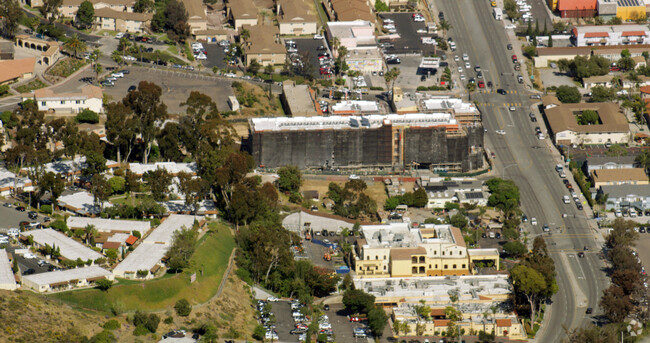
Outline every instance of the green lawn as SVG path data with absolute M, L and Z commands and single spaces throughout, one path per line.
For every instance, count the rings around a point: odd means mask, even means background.
M 47 297 L 60 300 L 74 307 L 109 312 L 114 305 L 124 311 L 146 310 L 144 311 L 161 310 L 172 307 L 178 299 L 185 298 L 192 304 L 205 302 L 215 295 L 227 266 L 230 255 L 235 246 L 234 238 L 227 227 L 221 224 L 211 224 L 215 232 L 206 234 L 201 240 L 187 271 L 176 275 L 167 275 L 159 279 L 147 281 L 122 280 L 106 292 L 95 289 L 90 289 L 52 294 Z M 195 272 L 197 273 L 197 280 L 192 285 L 189 281 L 190 275 Z M 198 270 L 203 270 L 203 277 Z

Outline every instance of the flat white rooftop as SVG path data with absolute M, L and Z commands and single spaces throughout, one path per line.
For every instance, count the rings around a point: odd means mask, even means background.
M 97 230 L 106 232 L 111 231 L 116 231 L 131 232 L 135 230 L 139 231 L 142 234 L 146 233 L 151 227 L 150 222 L 146 221 L 119 220 L 115 219 L 94 218 L 73 216 L 67 219 L 67 226 L 70 228 L 84 228 L 89 225 L 93 225 Z
M 133 251 L 113 270 L 114 274 L 122 274 L 132 272 L 136 272 L 139 270 L 150 270 L 157 264 L 158 264 L 170 246 L 174 232 L 183 228 L 191 229 L 195 219 L 200 222 L 203 218 L 199 216 L 183 215 L 171 215 L 162 223 Z
M 0 249 L 0 289 L 12 290 L 16 289 L 16 283 L 6 249 Z
M 130 171 L 138 175 L 142 175 L 149 171 L 154 171 L 158 169 L 163 169 L 170 173 L 174 175 L 180 172 L 184 172 L 192 174 L 195 174 L 197 170 L 197 165 L 193 162 L 189 163 L 167 162 L 159 162 L 152 164 L 130 163 L 129 166 Z
M 72 280 L 79 280 L 103 277 L 108 278 L 113 275 L 109 271 L 97 266 L 91 266 L 80 268 L 49 272 L 24 276 L 23 279 L 31 281 L 33 283 L 40 285 L 49 285 L 64 282 L 68 282 Z
M 21 235 L 27 237 L 31 235 L 34 241 L 41 245 L 47 244 L 50 246 L 56 245 L 57 248 L 60 248 L 61 256 L 71 260 L 76 260 L 79 258 L 84 261 L 97 259 L 103 257 L 101 254 L 70 238 L 63 234 L 52 229 L 41 229 L 39 230 L 24 231 Z
M 368 247 L 416 247 L 422 244 L 431 243 L 456 243 L 452 231 L 451 225 L 445 224 L 433 225 L 435 224 L 420 224 L 419 228 L 412 227 L 406 221 L 401 223 L 394 223 L 375 225 L 363 225 L 361 228 Z M 423 238 L 421 230 L 431 230 L 435 231 L 435 238 Z
M 427 111 L 447 111 L 452 110 L 456 112 L 461 113 L 475 112 L 477 111 L 476 107 L 473 103 L 465 102 L 462 99 L 449 97 L 432 97 L 434 98 L 423 99 L 422 103 Z
M 78 213 L 83 214 L 98 214 L 100 210 L 99 206 L 95 205 L 93 196 L 85 191 L 79 192 L 63 196 L 58 199 L 58 203 L 63 206 L 66 206 Z M 109 202 L 104 202 L 104 209 L 113 205 Z
M 348 100 L 346 101 L 341 101 L 335 104 L 331 107 L 333 113 L 342 112 L 379 112 L 379 106 L 376 101 L 356 100 Z
M 357 116 L 297 117 L 255 118 L 251 119 L 254 131 L 278 131 L 301 130 L 345 129 L 378 128 L 390 124 L 394 126 L 429 127 L 433 127 L 447 125 L 457 125 L 457 122 L 451 113 L 431 113 L 427 114 L 409 114 L 401 115 L 397 114 L 379 115 Z

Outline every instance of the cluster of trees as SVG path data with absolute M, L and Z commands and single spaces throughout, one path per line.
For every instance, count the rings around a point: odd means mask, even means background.
M 170 39 L 179 42 L 184 42 L 189 37 L 190 33 L 188 21 L 188 13 L 183 3 L 178 0 L 160 0 L 155 2 L 155 13 L 152 19 L 151 24 L 152 29 L 157 32 L 165 32 Z M 143 1 L 141 0 L 136 3 L 137 10 L 144 12 L 149 12 L 153 6 L 151 4 L 149 0 Z
M 597 111 L 593 110 L 584 110 L 578 117 L 578 123 L 581 125 L 591 125 L 598 124 L 600 121 L 599 115 L 598 115 Z
M 285 166 L 280 168 L 279 168 L 277 172 L 279 177 L 277 182 L 279 190 L 284 193 L 289 195 L 289 200 L 294 203 L 299 203 L 302 199 L 302 198 L 299 192 L 300 187 L 302 184 L 302 175 L 299 169 L 295 166 Z
M 172 239 L 172 244 L 167 252 L 168 260 L 166 264 L 171 271 L 177 272 L 189 266 L 190 260 L 195 250 L 198 236 L 198 230 L 184 228 L 174 232 Z M 195 226 L 199 225 L 195 222 Z
M 0 20 L 0 24 L 1 32 L 9 38 L 13 38 L 18 29 L 19 24 L 24 14 L 23 13 L 18 0 L 7 0 L 0 2 L 0 17 L 4 20 Z
M 512 240 L 519 238 L 519 234 L 518 227 L 520 223 L 520 217 L 521 211 L 519 207 L 520 201 L 520 195 L 519 190 L 515 183 L 511 180 L 506 180 L 498 178 L 494 178 L 487 181 L 486 184 L 491 194 L 488 200 L 488 205 L 499 208 L 503 212 L 505 217 L 502 232 L 504 238 Z
M 558 290 L 555 267 L 554 262 L 548 253 L 546 243 L 540 235 L 534 239 L 532 252 L 528 254 L 518 265 L 511 269 L 510 274 L 514 287 L 515 295 L 515 303 L 519 313 L 526 312 L 530 312 L 530 327 L 533 327 L 538 309 L 539 304 L 551 298 Z
M 348 311 L 354 314 L 359 314 L 366 315 L 368 319 L 368 326 L 375 337 L 380 337 L 388 321 L 388 317 L 384 310 L 379 306 L 375 304 L 375 297 L 360 290 L 350 288 L 344 292 L 342 300 L 345 307 Z
M 575 78 L 580 79 L 588 77 L 605 75 L 609 73 L 610 61 L 604 57 L 596 55 L 592 55 L 588 57 L 582 56 L 576 56 L 573 60 L 561 59 L 558 62 L 558 67 L 561 72 L 568 73 Z
M 606 289 L 600 301 L 600 305 L 608 319 L 613 323 L 622 323 L 634 310 L 639 304 L 638 300 L 643 290 L 641 277 L 640 279 L 641 266 L 633 252 L 632 248 L 638 235 L 634 230 L 635 223 L 632 221 L 626 221 L 621 218 L 617 218 L 613 223 L 612 230 L 606 239 L 606 244 L 608 248 L 608 256 L 612 263 L 612 267 L 609 273 L 612 283 L 610 287 Z
M 134 335 L 146 335 L 150 333 L 156 333 L 157 329 L 160 322 L 160 317 L 153 313 L 148 314 L 144 312 L 137 310 L 131 319 L 132 324 L 135 326 Z
M 367 184 L 363 180 L 357 179 L 346 181 L 343 187 L 336 183 L 331 182 L 328 187 L 327 197 L 335 202 L 333 209 L 334 213 L 341 216 L 356 219 L 364 216 L 369 217 L 374 215 L 377 210 L 376 202 L 364 192 L 367 188 Z
M 422 187 L 413 192 L 406 192 L 405 194 L 387 198 L 383 208 L 386 210 L 393 210 L 399 205 L 406 205 L 410 207 L 417 207 L 421 208 L 426 206 L 428 202 L 428 197 L 425 190 Z
M 563 85 L 556 88 L 556 95 L 559 101 L 563 103 L 579 103 L 581 99 L 581 95 L 577 87 L 574 87 Z

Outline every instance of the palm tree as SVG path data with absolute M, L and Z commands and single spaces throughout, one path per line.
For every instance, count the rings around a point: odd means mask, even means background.
M 84 240 L 86 244 L 90 244 L 92 240 L 94 240 L 95 235 L 97 234 L 97 230 L 94 225 L 90 224 L 84 228 Z
M 393 90 L 394 81 L 397 79 L 401 72 L 399 68 L 395 67 L 392 68 L 392 69 L 385 73 L 384 78 L 387 84 L 389 89 Z
M 250 37 L 250 32 L 248 29 L 242 28 L 240 31 L 240 36 L 239 34 L 240 39 L 240 43 L 244 41 L 247 41 Z
M 77 59 L 79 54 L 85 52 L 87 49 L 87 45 L 79 38 L 77 34 L 75 34 L 64 44 L 63 48 L 67 53 L 72 54 Z
M 451 29 L 452 28 L 451 24 L 447 21 L 445 20 L 441 20 L 439 23 L 439 28 L 443 31 L 443 35 L 445 35 L 447 31 Z

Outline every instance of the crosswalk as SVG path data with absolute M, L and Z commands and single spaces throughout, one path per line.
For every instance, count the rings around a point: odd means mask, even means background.
M 500 104 L 494 103 L 481 102 L 477 103 L 478 106 L 493 107 L 501 107 L 499 106 L 508 107 L 517 107 L 522 106 L 522 103 L 504 103 Z
M 497 93 L 496 90 L 479 89 L 479 93 L 484 94 L 492 94 Z M 518 94 L 518 91 L 516 90 L 510 90 L 506 91 L 506 94 Z

